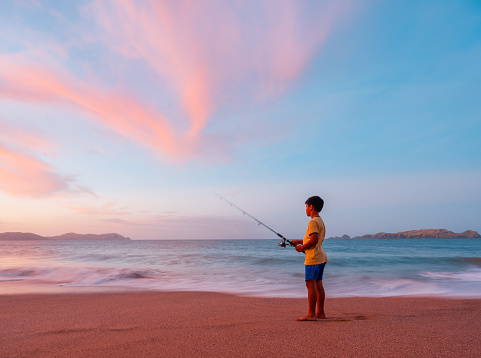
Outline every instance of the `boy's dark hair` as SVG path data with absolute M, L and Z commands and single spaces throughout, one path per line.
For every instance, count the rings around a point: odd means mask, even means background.
M 322 211 L 324 204 L 324 200 L 318 196 L 313 196 L 309 198 L 308 198 L 305 203 L 307 206 L 312 205 L 315 211 L 320 212 Z

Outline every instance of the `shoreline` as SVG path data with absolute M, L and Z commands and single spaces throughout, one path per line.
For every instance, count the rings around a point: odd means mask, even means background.
M 384 356 L 399 357 L 432 356 L 441 357 L 476 357 L 481 343 L 480 333 L 481 299 L 425 297 L 376 297 L 326 298 L 326 313 L 329 319 L 312 322 L 296 322 L 295 318 L 305 314 L 307 309 L 307 299 L 245 297 L 219 293 L 201 292 L 168 292 L 134 291 L 136 292 L 32 293 L 0 295 L 0 357 L 44 357 L 61 356 L 104 357 L 111 356 L 134 357 L 193 357 L 247 357 L 251 356 L 302 357 Z
M 127 293 L 209 293 L 223 295 L 230 295 L 240 297 L 265 299 L 298 300 L 306 299 L 307 295 L 304 287 L 302 293 L 299 297 L 271 296 L 267 296 L 235 292 L 231 292 L 199 290 L 184 290 L 172 289 L 160 290 L 144 288 L 124 286 L 80 286 L 60 285 L 42 281 L 28 281 L 12 280 L 10 281 L 0 281 L 0 297 L 7 295 L 45 295 L 92 294 L 115 293 L 120 294 Z M 351 299 L 362 298 L 371 299 L 394 298 L 418 298 L 435 299 L 458 300 L 481 300 L 480 296 L 467 294 L 461 295 L 410 294 L 387 296 L 365 296 L 361 295 L 353 296 L 329 296 L 329 291 L 326 299 Z

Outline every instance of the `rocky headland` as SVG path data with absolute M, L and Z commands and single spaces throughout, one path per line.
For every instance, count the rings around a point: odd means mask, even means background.
M 351 237 L 347 235 L 344 235 L 340 237 L 331 237 L 328 239 L 400 239 L 439 238 L 446 239 L 469 238 L 481 238 L 481 236 L 478 232 L 470 230 L 465 231 L 460 233 L 457 233 L 443 229 L 425 229 L 423 230 L 414 230 L 402 232 L 394 233 L 387 233 L 383 232 L 375 234 L 369 234 L 361 236 Z
M 0 240 L 125 240 L 131 240 L 130 238 L 120 235 L 116 233 L 98 234 L 85 234 L 67 233 L 62 235 L 46 237 L 31 233 L 13 232 L 7 232 L 5 233 L 0 233 Z

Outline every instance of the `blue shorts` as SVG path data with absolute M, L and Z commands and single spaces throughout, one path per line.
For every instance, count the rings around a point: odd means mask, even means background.
M 323 278 L 323 274 L 326 263 L 325 261 L 325 263 L 312 265 L 305 265 L 305 281 L 308 281 L 314 279 L 317 281 L 321 281 Z

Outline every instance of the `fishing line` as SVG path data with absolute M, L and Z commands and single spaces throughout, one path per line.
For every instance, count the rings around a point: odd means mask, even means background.
M 263 226 L 274 233 L 278 236 L 283 239 L 283 242 L 279 242 L 279 246 L 285 247 L 287 246 L 286 242 L 290 244 L 291 246 L 295 247 L 296 245 L 282 235 L 277 232 L 265 224 L 236 205 L 218 194 L 214 193 L 217 196 L 222 200 L 229 204 L 230 204 L 230 206 L 235 208 L 242 212 L 245 215 L 249 217 L 258 223 L 258 225 L 262 225 Z

